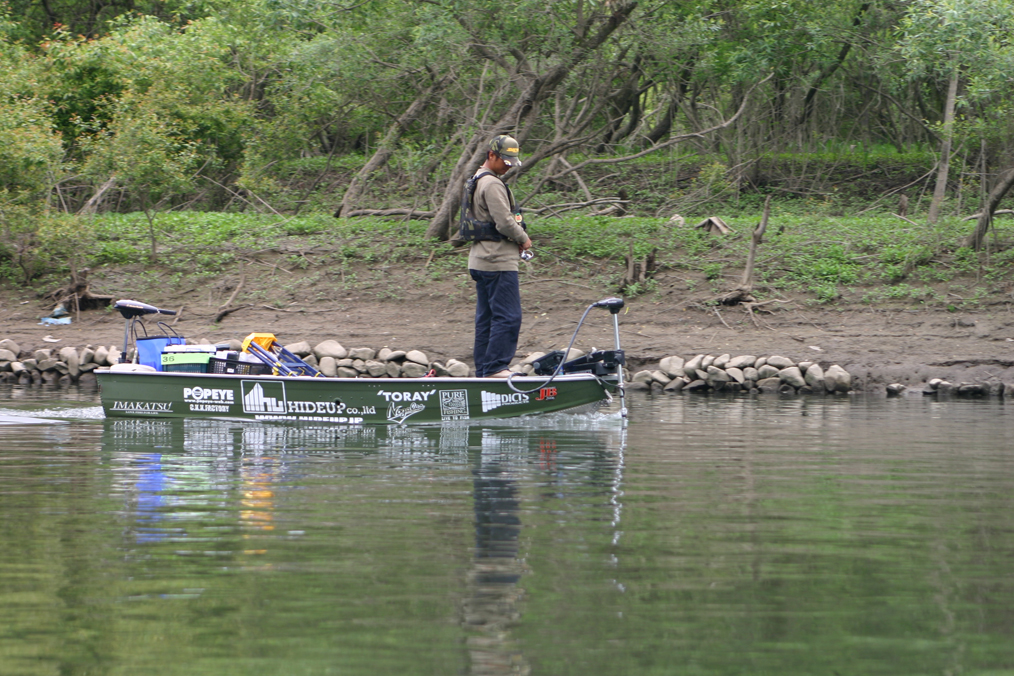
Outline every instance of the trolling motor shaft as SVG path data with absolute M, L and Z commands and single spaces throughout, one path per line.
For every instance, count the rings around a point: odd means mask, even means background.
M 119 363 L 127 363 L 127 350 L 129 342 L 129 331 L 132 321 L 143 315 L 150 314 L 154 314 L 177 315 L 176 311 L 161 309 L 151 305 L 139 301 L 123 299 L 115 302 L 112 306 L 125 318 L 124 341 Z
M 618 323 L 618 314 L 625 304 L 623 298 L 611 297 L 595 302 L 588 306 L 578 323 L 567 349 L 556 351 L 532 363 L 536 375 L 549 376 L 549 380 L 530 390 L 518 390 L 512 382 L 513 375 L 508 377 L 508 386 L 515 392 L 527 394 L 547 385 L 562 373 L 590 373 L 598 376 L 607 375 L 610 370 L 614 370 L 617 378 L 617 388 L 621 401 L 621 416 L 626 419 L 627 415 L 623 377 L 623 369 L 625 365 L 625 356 L 621 346 Z M 565 362 L 588 313 L 594 307 L 601 307 L 609 310 L 613 317 L 615 349 L 595 351 L 588 355 Z
M 615 350 L 622 354 L 618 323 L 618 313 L 624 306 L 624 299 L 616 297 L 612 297 L 595 302 L 594 306 L 607 308 L 610 312 L 613 319 Z M 623 379 L 623 363 L 618 363 L 616 369 L 618 390 L 621 401 L 621 417 L 627 418 L 627 409 L 625 403 L 625 389 Z

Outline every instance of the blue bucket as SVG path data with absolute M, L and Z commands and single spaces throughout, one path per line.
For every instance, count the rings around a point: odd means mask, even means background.
M 162 371 L 162 353 L 167 345 L 174 345 L 185 344 L 184 338 L 177 336 L 166 336 L 162 336 L 142 337 L 135 340 L 138 356 L 138 363 L 155 368 L 158 371 Z

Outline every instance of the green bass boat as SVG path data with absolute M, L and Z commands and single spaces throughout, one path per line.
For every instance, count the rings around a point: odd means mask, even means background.
M 124 364 L 96 372 L 106 417 L 157 418 L 181 417 L 356 424 L 400 424 L 479 420 L 537 414 L 573 409 L 589 409 L 611 400 L 610 390 L 616 387 L 606 379 L 592 374 L 562 374 L 546 386 L 547 377 L 527 376 L 507 379 L 431 377 L 425 378 L 330 378 L 204 374 L 137 371 Z
M 272 375 L 253 375 L 251 371 L 215 372 L 163 371 L 146 364 L 122 363 L 95 372 L 101 391 L 101 402 L 107 418 L 200 418 L 325 423 L 362 425 L 434 423 L 492 419 L 566 411 L 586 411 L 612 401 L 614 391 L 621 396 L 621 415 L 627 415 L 622 403 L 624 354 L 619 345 L 617 313 L 624 306 L 621 299 L 611 298 L 589 305 L 577 326 L 571 346 L 589 311 L 596 306 L 608 309 L 613 317 L 616 349 L 598 352 L 563 363 L 570 349 L 551 354 L 536 363 L 536 375 L 505 378 L 443 377 L 401 378 L 326 378 L 297 357 L 269 341 L 261 348 L 256 341 L 273 334 L 250 334 L 243 349 L 261 359 Z M 175 314 L 137 301 L 121 300 L 114 304 L 128 322 L 124 334 L 124 356 L 132 323 L 143 314 Z M 188 355 L 174 352 L 167 346 L 163 354 L 183 359 Z M 135 340 L 139 349 L 147 338 Z

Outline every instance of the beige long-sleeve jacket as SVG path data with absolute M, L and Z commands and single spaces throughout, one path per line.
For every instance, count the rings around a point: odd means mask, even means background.
M 494 222 L 498 231 L 508 239 L 497 242 L 487 241 L 471 242 L 468 265 L 470 269 L 486 271 L 517 271 L 519 264 L 519 245 L 524 243 L 528 238 L 526 232 L 515 220 L 507 189 L 503 182 L 493 174 L 487 174 L 479 179 L 472 202 L 476 220 Z

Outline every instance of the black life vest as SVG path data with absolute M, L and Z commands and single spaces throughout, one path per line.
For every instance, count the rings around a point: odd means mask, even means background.
M 462 194 L 459 234 L 460 239 L 467 242 L 476 241 L 502 241 L 508 239 L 497 230 L 495 222 L 491 221 L 481 221 L 476 218 L 472 206 L 474 195 L 479 179 L 487 175 L 495 176 L 494 172 L 486 170 L 478 173 L 466 181 Z M 514 207 L 515 203 L 514 198 L 509 186 L 498 177 L 506 188 L 510 205 L 516 221 L 525 231 L 527 228 L 523 221 L 521 209 Z

